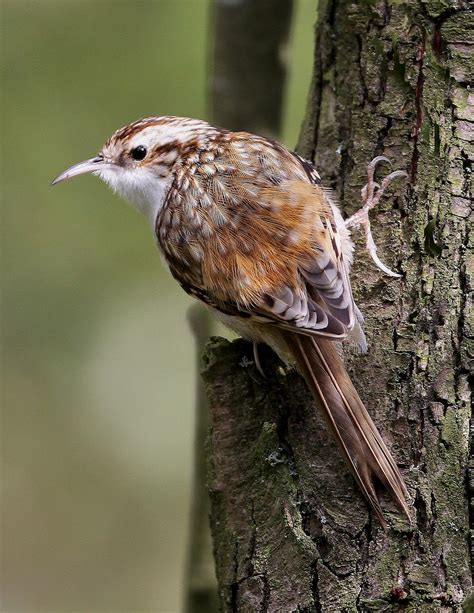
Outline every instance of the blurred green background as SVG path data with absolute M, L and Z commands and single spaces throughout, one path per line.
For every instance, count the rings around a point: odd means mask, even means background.
M 179 611 L 182 603 L 182 585 L 187 538 L 193 447 L 195 371 L 193 342 L 185 316 L 191 302 L 162 267 L 146 221 L 114 196 L 100 181 L 90 175 L 50 189 L 51 178 L 69 165 L 95 154 L 104 140 L 117 128 L 141 116 L 169 114 L 207 118 L 206 77 L 210 41 L 208 0 L 2 0 L 2 54 L 2 403 L 1 610 L 8 613 L 23 611 Z M 310 77 L 313 48 L 314 0 L 295 1 L 295 12 L 288 54 L 289 74 L 287 82 L 283 142 L 293 147 L 303 115 Z

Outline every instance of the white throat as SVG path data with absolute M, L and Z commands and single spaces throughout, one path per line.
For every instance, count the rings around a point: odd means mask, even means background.
M 128 169 L 120 167 L 111 167 L 110 169 L 102 170 L 96 173 L 104 182 L 110 186 L 112 190 L 128 201 L 139 211 L 144 214 L 148 221 L 154 232 L 156 223 L 156 218 L 164 203 L 172 182 L 173 177 L 171 173 L 164 177 L 156 175 L 152 170 L 145 168 L 134 168 Z

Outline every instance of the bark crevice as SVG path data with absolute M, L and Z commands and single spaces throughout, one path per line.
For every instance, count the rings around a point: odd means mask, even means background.
M 404 273 L 401 281 L 382 277 L 366 256 L 359 235 L 352 278 L 355 297 L 365 317 L 370 352 L 362 356 L 348 350 L 345 362 L 358 390 L 404 474 L 413 501 L 414 525 L 407 527 L 381 492 L 390 528 L 385 534 L 370 516 L 299 374 L 285 369 L 271 351 L 261 351 L 266 378 L 262 379 L 253 363 L 251 347 L 244 342 L 215 341 L 210 347 L 204 376 L 211 406 L 211 470 L 212 520 L 222 607 L 230 611 L 458 611 L 471 586 L 469 535 L 469 501 L 474 493 L 473 477 L 466 483 L 469 446 L 469 365 L 474 353 L 472 323 L 468 316 L 474 264 L 469 219 L 472 192 L 473 128 L 472 93 L 468 86 L 474 54 L 473 21 L 463 1 L 430 0 L 411 2 L 321 0 L 312 87 L 298 152 L 314 161 L 326 184 L 335 188 L 346 216 L 358 209 L 368 161 L 378 154 L 389 156 L 395 167 L 408 169 L 410 182 L 395 185 L 372 214 L 372 225 L 382 261 Z M 251 543 L 252 564 L 243 564 L 243 554 Z M 228 592 L 235 576 L 240 587 L 232 599 Z

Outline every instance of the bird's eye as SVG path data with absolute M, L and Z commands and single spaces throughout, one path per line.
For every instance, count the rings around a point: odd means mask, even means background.
M 146 157 L 147 153 L 147 149 L 144 145 L 140 145 L 131 150 L 130 154 L 133 159 L 137 161 L 141 161 L 142 160 Z

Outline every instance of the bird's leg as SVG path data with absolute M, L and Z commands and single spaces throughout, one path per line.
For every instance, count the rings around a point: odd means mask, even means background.
M 262 368 L 258 353 L 258 343 L 257 341 L 253 341 L 253 352 L 255 365 L 257 369 L 263 378 L 265 378 L 265 375 Z
M 366 243 L 366 247 L 375 264 L 384 272 L 389 276 L 400 277 L 401 275 L 392 271 L 381 262 L 377 254 L 377 249 L 374 241 L 372 235 L 369 217 L 369 211 L 377 205 L 385 190 L 390 183 L 395 179 L 399 177 L 406 177 L 407 173 L 401 170 L 395 171 L 386 176 L 380 184 L 374 181 L 374 175 L 376 167 L 378 163 L 384 161 L 390 164 L 390 160 L 384 156 L 377 156 L 368 164 L 367 171 L 368 180 L 366 185 L 361 189 L 361 194 L 363 206 L 359 210 L 346 220 L 346 227 L 361 227 L 365 230 Z

